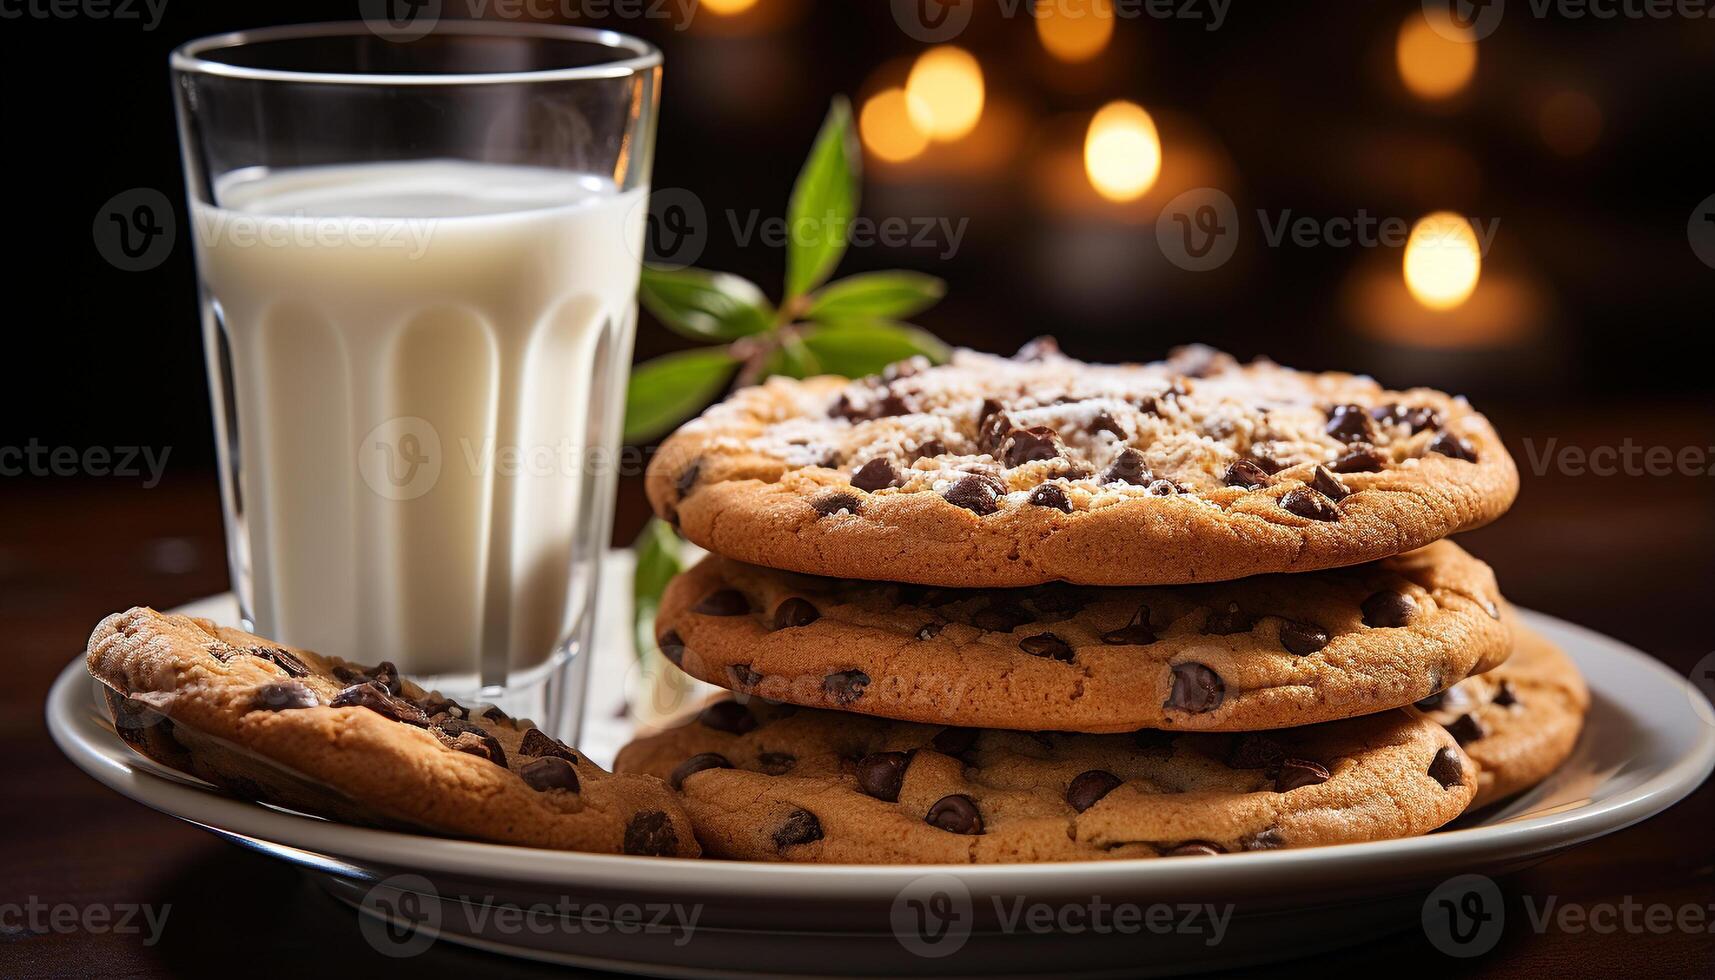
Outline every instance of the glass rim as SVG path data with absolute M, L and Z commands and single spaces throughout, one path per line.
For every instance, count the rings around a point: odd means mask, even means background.
M 168 57 L 173 71 L 245 80 L 344 85 L 442 85 L 509 84 L 622 78 L 661 66 L 663 56 L 657 47 L 641 38 L 615 31 L 567 25 L 467 20 L 441 20 L 424 36 L 445 35 L 527 38 L 580 42 L 621 52 L 629 52 L 629 56 L 589 65 L 519 71 L 482 72 L 410 73 L 387 72 L 347 73 L 239 66 L 205 57 L 209 53 L 260 43 L 364 35 L 389 40 L 363 21 L 333 21 L 233 31 L 194 39 L 177 46 Z

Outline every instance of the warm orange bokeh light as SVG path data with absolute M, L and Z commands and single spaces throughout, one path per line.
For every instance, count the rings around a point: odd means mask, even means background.
M 704 8 L 719 16 L 734 16 L 746 12 L 757 4 L 759 0 L 698 0 L 698 8 Z
M 985 97 L 984 81 L 981 69 L 975 58 L 963 49 L 951 45 L 932 48 L 918 58 L 910 71 L 905 89 L 910 117 L 919 130 L 935 141 L 947 142 L 959 139 L 971 132 L 981 118 Z
M 1444 11 L 1433 14 L 1426 12 L 1409 16 L 1401 28 L 1396 45 L 1396 61 L 1402 81 L 1412 93 L 1422 98 L 1434 100 L 1450 97 L 1464 88 L 1474 75 L 1477 61 L 1477 43 L 1469 30 L 1455 26 Z M 1427 16 L 1437 16 L 1446 20 L 1433 26 L 1427 20 Z M 1457 36 L 1464 36 L 1467 40 L 1452 40 Z
M 1094 115 L 1087 130 L 1084 153 L 1085 169 L 1092 186 L 1104 197 L 1117 202 L 1131 201 L 1141 197 L 1155 184 L 1161 170 L 1161 147 L 1157 127 L 1147 111 L 1132 102 L 1116 101 L 1105 106 Z
M 877 157 L 887 162 L 901 162 L 918 156 L 928 147 L 929 139 L 913 122 L 910 106 L 910 98 L 902 88 L 892 87 L 879 92 L 864 103 L 859 116 L 859 130 L 864 146 Z
M 1112 0 L 1050 0 L 1037 5 L 1035 17 L 1038 36 L 1047 52 L 1060 60 L 1074 63 L 1090 60 L 1102 52 L 1110 42 L 1115 28 Z
M 1405 248 L 1403 271 L 1408 290 L 1419 303 L 1432 310 L 1450 310 L 1464 303 L 1475 290 L 1481 271 L 1481 250 L 1477 236 L 1469 221 L 1458 213 L 1442 211 L 1425 216 L 1413 226 Z

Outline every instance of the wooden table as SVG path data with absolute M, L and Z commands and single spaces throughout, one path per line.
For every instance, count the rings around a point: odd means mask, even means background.
M 212 472 L 174 471 L 152 491 L 132 481 L 53 478 L 0 480 L 0 637 L 13 678 L 1 691 L 0 732 L 8 749 L 0 853 L 0 907 L 36 903 L 84 908 L 119 903 L 171 905 L 158 942 L 147 947 L 141 935 L 29 929 L 0 908 L 0 975 L 197 975 L 222 969 L 300 975 L 403 967 L 415 973 L 545 976 L 555 971 L 439 943 L 412 961 L 387 961 L 361 939 L 353 916 L 292 868 L 127 801 L 76 770 L 49 741 L 41 718 L 46 689 L 103 614 L 137 603 L 166 607 L 228 588 Z M 1525 490 L 1512 515 L 1461 540 L 1493 564 L 1513 601 L 1577 621 L 1648 650 L 1683 673 L 1715 647 L 1709 591 L 1715 572 L 1715 476 L 1581 476 L 1555 465 L 1536 475 L 1524 439 L 1539 453 L 1550 438 L 1585 448 L 1632 442 L 1677 447 L 1715 444 L 1715 409 L 1705 405 L 1660 405 L 1625 409 L 1494 412 L 1525 474 Z M 1672 931 L 1660 935 L 1529 929 L 1522 898 L 1588 905 L 1624 902 L 1711 905 L 1715 900 L 1715 789 L 1707 785 L 1666 814 L 1502 880 L 1509 899 L 1507 932 L 1497 948 L 1475 962 L 1445 960 L 1410 921 L 1396 935 L 1371 937 L 1344 951 L 1254 971 L 1260 977 L 1297 969 L 1389 972 L 1422 968 L 1487 976 L 1715 975 L 1715 934 Z M 621 533 L 635 530 L 644 515 L 634 480 L 622 490 Z M 1305 881 L 1305 901 L 1315 901 L 1315 881 Z

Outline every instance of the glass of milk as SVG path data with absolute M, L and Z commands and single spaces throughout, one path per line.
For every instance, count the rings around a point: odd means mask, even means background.
M 284 27 L 195 40 L 174 52 L 171 61 L 195 242 L 231 572 L 246 625 L 265 637 L 370 664 L 384 661 L 446 695 L 496 703 L 564 737 L 578 734 L 601 555 L 609 539 L 662 57 L 649 43 L 609 32 L 519 23 L 441 22 L 426 30 L 392 21 Z

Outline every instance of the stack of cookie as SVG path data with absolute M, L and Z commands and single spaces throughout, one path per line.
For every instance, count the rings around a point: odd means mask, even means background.
M 1077 363 L 1044 339 L 1007 358 L 962 351 L 943 367 L 909 360 L 872 379 L 778 379 L 741 391 L 674 434 L 652 465 L 647 488 L 656 511 L 713 554 L 670 584 L 657 619 L 661 652 L 688 674 L 735 693 L 681 728 L 644 737 L 621 752 L 615 771 L 660 775 L 680 797 L 706 853 L 733 858 L 829 862 L 1024 861 L 1220 853 L 1418 835 L 1540 779 L 1571 751 L 1587 696 L 1566 658 L 1515 624 L 1489 568 L 1444 537 L 1498 518 L 1515 497 L 1518 473 L 1489 422 L 1463 400 L 1425 389 L 1389 392 L 1367 377 L 1306 373 L 1190 347 L 1157 364 L 1108 366 Z

